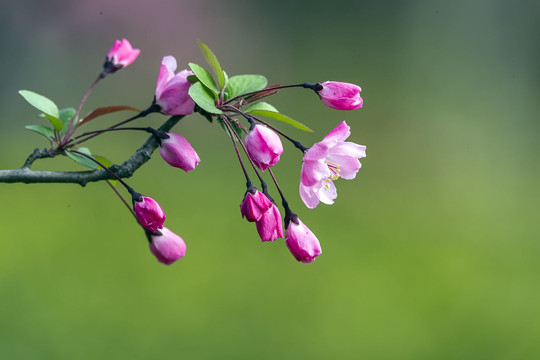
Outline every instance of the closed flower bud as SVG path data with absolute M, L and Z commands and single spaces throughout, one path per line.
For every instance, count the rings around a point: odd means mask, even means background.
M 273 205 L 271 201 L 262 193 L 257 190 L 258 189 L 252 187 L 251 189 L 246 192 L 245 197 L 240 206 L 242 216 L 246 218 L 250 222 L 254 222 L 259 221 L 265 212 Z
M 160 141 L 161 142 L 159 150 L 160 153 L 163 158 L 169 165 L 182 169 L 187 172 L 194 169 L 199 164 L 200 160 L 199 156 L 187 140 L 182 135 L 174 133 L 166 133 L 167 138 L 161 138 Z
M 322 253 L 319 241 L 310 229 L 302 223 L 302 222 L 297 216 L 293 216 L 293 219 L 287 219 L 289 223 L 286 223 L 285 236 L 285 242 L 288 248 L 297 261 L 305 263 L 309 263 L 315 260 L 316 257 Z
M 256 124 L 245 138 L 245 143 L 249 157 L 253 160 L 257 167 L 263 171 L 272 166 L 276 165 L 280 158 L 280 156 L 283 152 L 283 147 L 279 136 L 273 131 L 267 127 L 261 124 Z
M 262 216 L 256 223 L 256 227 L 260 237 L 262 241 L 273 241 L 279 238 L 283 238 L 283 234 L 282 223 L 281 215 L 276 205 L 272 204 L 271 206 Z
M 194 112 L 195 103 L 188 94 L 189 89 L 192 84 L 187 79 L 188 75 L 193 75 L 193 71 L 183 70 L 176 74 L 174 73 L 177 67 L 176 59 L 172 56 L 165 56 L 162 60 L 157 82 L 155 95 L 157 104 L 161 107 L 162 112 L 169 115 L 188 115 Z
M 133 196 L 134 208 L 135 213 L 138 221 L 143 227 L 151 232 L 154 232 L 159 229 L 163 228 L 163 224 L 166 217 L 163 210 L 157 202 L 153 199 L 149 197 L 143 196 L 137 194 L 138 196 Z
M 128 66 L 133 63 L 140 53 L 140 49 L 133 49 L 131 45 L 128 40 L 124 39 L 120 40 L 116 40 L 113 46 L 109 51 L 106 56 L 105 71 L 107 73 L 111 73 L 117 70 Z
M 186 245 L 183 239 L 165 227 L 150 236 L 151 240 L 149 246 L 151 251 L 158 261 L 166 265 L 170 265 L 185 255 L 186 251 Z
M 361 88 L 354 84 L 331 81 L 328 81 L 318 84 L 320 88 L 317 92 L 325 105 L 331 108 L 339 110 L 352 110 L 361 108 L 363 104 L 363 100 L 360 96 Z

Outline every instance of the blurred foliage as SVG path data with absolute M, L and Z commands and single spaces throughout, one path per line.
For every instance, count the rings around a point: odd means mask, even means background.
M 230 75 L 256 73 L 265 74 L 270 84 L 330 80 L 354 82 L 363 87 L 364 108 L 355 112 L 338 112 L 324 107 L 312 93 L 298 89 L 280 92 L 271 102 L 282 111 L 316 131 L 309 133 L 276 124 L 309 146 L 345 118 L 352 129 L 351 141 L 367 145 L 367 156 L 355 181 L 339 180 L 337 203 L 308 211 L 297 198 L 300 154 L 288 144 L 275 172 L 294 209 L 320 239 L 324 253 L 312 264 L 298 264 L 281 241 L 262 245 L 253 226 L 240 219 L 239 205 L 246 189 L 230 142 L 219 127 L 198 116 L 187 117 L 175 128 L 195 146 L 203 162 L 188 175 L 155 158 L 128 180 L 131 186 L 159 201 L 167 214 L 167 226 L 182 236 L 188 245 L 187 257 L 169 268 L 158 263 L 149 252 L 144 235 L 106 185 L 0 184 L 4 206 L 0 207 L 0 225 L 4 232 L 0 259 L 0 357 L 7 359 L 93 359 L 97 358 L 142 359 L 160 357 L 258 359 L 532 359 L 540 356 L 539 263 L 539 115 L 540 5 L 535 1 L 494 1 L 322 2 L 174 1 L 134 2 L 126 1 L 35 2 L 26 0 L 4 4 L 0 19 L 2 55 L 0 168 L 17 168 L 36 146 L 46 146 L 46 140 L 23 129 L 36 121 L 35 113 L 16 92 L 27 88 L 55 100 L 60 107 L 75 106 L 101 68 L 105 53 L 116 38 L 126 37 L 143 52 L 133 65 L 107 79 L 94 91 L 85 108 L 120 104 L 144 108 L 150 105 L 161 57 L 174 54 L 182 68 L 190 61 L 203 62 L 195 39 L 206 41 Z M 119 163 L 145 140 L 142 134 L 105 135 L 91 143 L 91 150 Z M 43 159 L 35 168 L 76 168 L 65 159 Z M 158 125 L 163 118 L 152 116 L 149 125 Z

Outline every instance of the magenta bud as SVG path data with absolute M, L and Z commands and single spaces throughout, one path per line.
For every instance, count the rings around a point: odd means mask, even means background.
M 186 250 L 186 245 L 183 239 L 164 226 L 162 229 L 157 231 L 155 234 L 151 235 L 151 241 L 149 245 L 151 251 L 158 261 L 167 265 L 170 265 L 179 259 L 185 256 Z
M 244 199 L 240 205 L 242 217 L 244 217 L 250 222 L 255 222 L 260 220 L 263 215 L 273 204 L 264 194 L 260 192 L 255 188 L 251 188 L 246 194 Z
M 190 144 L 182 135 L 174 133 L 167 133 L 168 137 L 169 138 L 161 139 L 159 151 L 164 160 L 170 165 L 174 167 L 180 168 L 187 172 L 194 169 L 199 164 L 200 160 L 198 155 Z
M 138 221 L 143 227 L 151 232 L 154 232 L 159 229 L 163 228 L 163 224 L 166 217 L 163 210 L 157 202 L 153 199 L 149 197 L 144 196 L 140 196 L 140 198 L 134 200 L 134 210 Z
M 302 223 L 302 221 L 296 217 L 296 220 L 292 220 L 286 225 L 285 234 L 285 242 L 288 248 L 297 261 L 305 263 L 309 263 L 315 260 L 322 252 L 319 241 L 310 229 Z
M 133 49 L 129 41 L 125 39 L 120 40 L 116 40 L 113 46 L 109 51 L 106 56 L 108 61 L 112 65 L 115 70 L 128 66 L 133 63 L 140 53 L 140 49 Z
M 260 237 L 261 237 L 262 241 L 273 241 L 279 238 L 283 238 L 283 234 L 282 223 L 281 215 L 276 205 L 272 204 L 269 208 L 256 223 L 256 227 Z
M 323 88 L 317 91 L 323 103 L 328 107 L 339 110 L 352 110 L 361 108 L 363 104 L 363 100 L 360 96 L 361 88 L 354 84 L 331 81 L 328 81 L 318 84 Z
M 172 56 L 163 57 L 158 76 L 155 95 L 157 104 L 161 107 L 162 112 L 169 115 L 188 115 L 194 112 L 195 103 L 189 95 L 188 91 L 192 84 L 187 79 L 188 76 L 193 75 L 193 71 L 183 70 L 176 74 L 174 73 L 177 67 L 176 59 Z
M 276 165 L 280 158 L 280 156 L 283 152 L 283 147 L 279 136 L 273 131 L 267 127 L 261 124 L 256 124 L 254 127 L 245 138 L 245 143 L 249 156 L 257 166 L 263 171 L 272 166 Z

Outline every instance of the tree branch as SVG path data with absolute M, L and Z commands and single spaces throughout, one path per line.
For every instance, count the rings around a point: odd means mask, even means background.
M 76 183 L 84 186 L 90 182 L 115 179 L 109 173 L 102 169 L 86 171 L 40 171 L 32 170 L 28 167 L 38 158 L 53 157 L 47 150 L 36 149 L 27 159 L 24 165 L 20 169 L 0 170 L 0 182 L 9 183 L 15 183 L 19 182 L 26 183 Z M 136 170 L 149 160 L 153 152 L 159 146 L 154 136 L 150 136 L 142 146 L 130 158 L 120 165 L 115 165 L 109 168 L 121 178 L 127 178 L 132 176 Z M 179 122 L 185 116 L 173 116 L 162 125 L 159 130 L 167 132 Z

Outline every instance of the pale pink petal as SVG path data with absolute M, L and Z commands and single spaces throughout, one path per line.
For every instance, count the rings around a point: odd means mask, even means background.
M 351 156 L 357 158 L 362 158 L 366 157 L 366 146 L 365 146 L 350 142 L 342 142 L 344 143 L 339 143 L 335 146 L 329 151 L 330 154 L 341 155 L 346 155 Z
M 339 164 L 339 176 L 345 179 L 349 180 L 355 178 L 356 174 L 361 167 L 360 161 L 353 157 L 348 156 L 336 155 L 332 155 L 327 158 L 334 163 Z
M 163 91 L 167 84 L 174 76 L 174 72 L 177 67 L 176 59 L 172 56 L 165 56 L 162 60 L 160 70 L 158 76 L 156 87 L 156 98 L 161 98 Z
M 311 186 L 318 183 L 322 180 L 331 177 L 332 173 L 326 164 L 322 161 L 305 161 L 302 165 L 301 174 L 301 183 L 307 186 Z
M 334 199 L 338 198 L 337 197 L 337 191 L 335 186 L 332 181 L 329 181 L 324 184 L 318 192 L 318 196 L 320 201 L 326 204 L 330 205 L 334 203 Z
M 347 122 L 343 121 L 326 136 L 324 137 L 323 142 L 329 142 L 331 141 L 336 143 L 345 141 L 350 135 L 351 133 L 350 131 L 350 127 L 345 123 Z
M 299 188 L 299 193 L 301 198 L 304 203 L 309 209 L 313 209 L 316 208 L 319 203 L 319 200 L 317 192 L 315 192 L 313 187 L 304 186 L 301 182 Z

